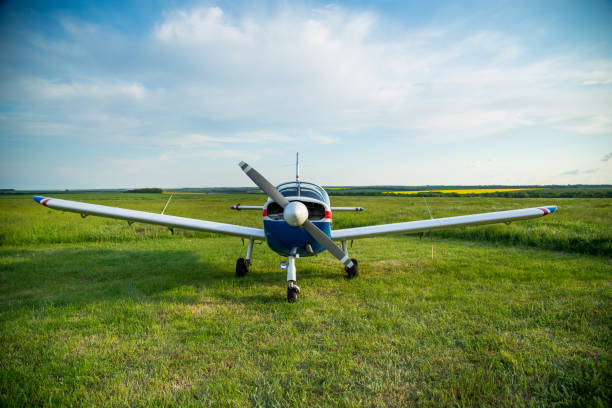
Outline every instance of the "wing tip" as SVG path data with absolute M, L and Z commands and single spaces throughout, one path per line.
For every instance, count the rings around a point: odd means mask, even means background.
M 538 208 L 543 212 L 543 215 L 547 215 L 552 213 L 556 211 L 557 210 L 557 206 L 555 205 L 551 205 L 553 206 L 547 206 Z
M 40 196 L 34 196 L 32 197 L 37 203 L 41 203 L 46 197 Z

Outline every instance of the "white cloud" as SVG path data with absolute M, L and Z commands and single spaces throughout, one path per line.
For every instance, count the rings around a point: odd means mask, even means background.
M 575 118 L 572 120 L 565 120 L 560 124 L 556 125 L 555 128 L 566 131 L 574 132 L 582 134 L 612 134 L 612 116 L 595 115 L 597 116 L 587 116 L 583 118 Z
M 115 45 L 117 34 L 90 23 L 64 19 L 62 25 L 72 37 L 72 47 L 53 47 L 45 40 L 45 49 L 59 59 L 71 49 L 66 59 L 80 61 L 101 60 L 109 66 L 96 67 L 102 74 L 65 80 L 32 76 L 22 77 L 16 86 L 4 84 L 12 98 L 26 100 L 35 108 L 74 123 L 77 114 L 84 128 L 88 126 L 86 118 L 102 113 L 109 117 L 125 117 L 149 120 L 146 129 L 126 131 L 120 136 L 127 139 L 145 131 L 151 141 L 167 139 L 168 134 L 179 134 L 176 145 L 195 145 L 189 134 L 208 134 L 197 143 L 231 143 L 242 138 L 238 133 L 252 131 L 281 134 L 309 132 L 324 135 L 317 140 L 324 143 L 339 139 L 334 133 L 372 128 L 389 129 L 420 135 L 433 142 L 479 137 L 540 124 L 564 131 L 593 134 L 609 133 L 612 103 L 607 85 L 612 75 L 612 62 L 608 60 L 586 60 L 571 56 L 542 58 L 526 55 L 524 43 L 503 33 L 481 30 L 469 33 L 454 32 L 451 28 L 425 27 L 419 30 L 407 30 L 391 39 L 383 35 L 388 23 L 372 13 L 351 11 L 335 6 L 304 13 L 287 9 L 273 16 L 234 18 L 217 6 L 168 11 L 153 28 L 149 39 L 136 50 L 143 62 L 129 60 L 125 65 L 133 68 L 119 77 L 113 73 L 124 68 L 120 61 L 111 61 L 99 45 L 108 39 Z M 229 129 L 223 139 L 206 127 L 193 124 L 203 118 L 216 121 L 241 122 L 241 126 Z
M 270 142 L 277 142 L 282 143 L 291 142 L 293 139 L 287 136 L 270 132 L 257 131 L 251 132 L 241 132 L 233 133 L 217 136 L 212 136 L 205 134 L 199 134 L 191 133 L 168 138 L 163 143 L 187 149 L 202 147 L 215 147 L 230 144 L 260 144 Z
M 193 157 L 201 157 L 213 159 L 224 159 L 228 158 L 233 159 L 257 159 L 261 157 L 257 154 L 253 153 L 252 151 L 241 149 L 222 149 L 220 150 L 202 150 L 193 152 Z
M 335 138 L 324 135 L 318 134 L 314 134 L 309 136 L 310 139 L 318 143 L 327 145 L 329 144 L 333 144 L 338 142 L 339 141 Z
M 574 169 L 575 170 L 566 171 L 559 174 L 559 176 L 575 176 L 591 174 L 596 173 L 600 170 L 598 169 L 588 169 L 584 170 Z
M 197 8 L 190 10 L 176 10 L 168 13 L 163 23 L 157 26 L 155 30 L 155 36 L 161 41 L 174 44 L 179 43 L 190 44 L 213 44 L 218 43 L 240 45 L 248 45 L 250 40 L 249 36 L 244 34 L 238 27 L 234 27 L 228 19 L 224 17 L 224 12 L 218 7 L 212 7 L 208 8 Z M 251 27 L 247 23 L 246 28 Z
M 454 39 L 454 33 L 430 29 L 408 33 L 393 41 L 377 36 L 384 26 L 372 13 L 352 13 L 338 7 L 325 8 L 308 15 L 285 13 L 258 21 L 251 19 L 232 21 L 217 7 L 171 12 L 154 30 L 154 36 L 166 50 L 193 69 L 192 75 L 186 79 L 194 94 L 205 95 L 208 102 L 198 104 L 211 114 L 229 118 L 264 118 L 278 123 L 300 125 L 306 122 L 321 129 L 358 129 L 373 126 L 385 126 L 405 130 L 425 131 L 431 136 L 448 137 L 448 130 L 455 130 L 459 134 L 482 135 L 533 125 L 554 114 L 577 122 L 575 126 L 585 132 L 609 132 L 608 126 L 593 125 L 593 118 L 610 117 L 611 105 L 588 102 L 590 91 L 576 88 L 585 83 L 604 83 L 612 74 L 612 64 L 608 61 L 580 61 L 575 58 L 525 58 L 522 44 L 502 33 L 482 31 Z M 579 109 L 566 103 L 577 93 L 584 96 Z M 590 118 L 583 115 L 584 111 L 591 112 Z M 425 35 L 433 31 L 435 36 Z
M 135 82 L 129 83 L 122 83 L 103 81 L 98 80 L 88 83 L 77 82 L 67 83 L 63 83 L 42 78 L 24 78 L 19 88 L 33 98 L 39 100 L 50 100 L 56 102 L 64 100 L 77 98 L 91 100 L 115 98 L 121 98 L 142 99 L 148 96 L 147 91 L 143 85 Z

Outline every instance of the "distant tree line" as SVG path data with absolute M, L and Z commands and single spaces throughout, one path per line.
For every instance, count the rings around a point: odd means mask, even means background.
M 135 189 L 130 189 L 125 192 L 130 193 L 155 193 L 159 194 L 163 193 L 163 189 L 159 188 L 137 188 Z

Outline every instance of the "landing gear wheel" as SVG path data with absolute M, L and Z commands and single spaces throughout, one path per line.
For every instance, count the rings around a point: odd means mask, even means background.
M 297 285 L 293 284 L 287 287 L 287 299 L 289 303 L 293 303 L 297 301 L 299 292 L 300 292 L 300 288 Z
M 249 262 L 247 261 L 243 258 L 238 258 L 236 264 L 236 276 L 239 277 L 244 277 L 248 272 L 249 266 Z
M 353 261 L 353 265 L 351 268 L 345 267 L 345 272 L 346 270 L 347 274 L 348 279 L 351 279 L 358 276 L 358 263 L 356 259 L 351 259 L 352 263 Z

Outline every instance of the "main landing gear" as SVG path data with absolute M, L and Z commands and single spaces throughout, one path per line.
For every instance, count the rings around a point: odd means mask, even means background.
M 351 259 L 352 263 L 353 261 L 353 266 L 349 268 L 350 267 L 345 267 L 345 270 L 347 274 L 347 278 L 350 279 L 354 278 L 358 276 L 358 263 L 356 259 L 352 258 Z
M 239 277 L 245 277 L 248 272 L 250 264 L 250 261 L 248 261 L 244 258 L 238 258 L 236 264 L 236 276 Z
M 350 279 L 354 278 L 358 276 L 358 263 L 356 259 L 352 258 L 351 259 L 351 260 L 353 264 L 351 267 L 345 266 L 345 270 L 347 274 L 347 278 Z M 348 252 L 347 248 L 346 241 L 342 241 L 342 248 L 343 252 L 347 255 L 345 256 L 348 257 Z
M 245 277 L 248 272 L 251 261 L 253 246 L 254 242 L 254 238 L 251 238 L 249 241 L 246 258 L 241 258 L 237 259 L 236 266 L 236 277 Z

